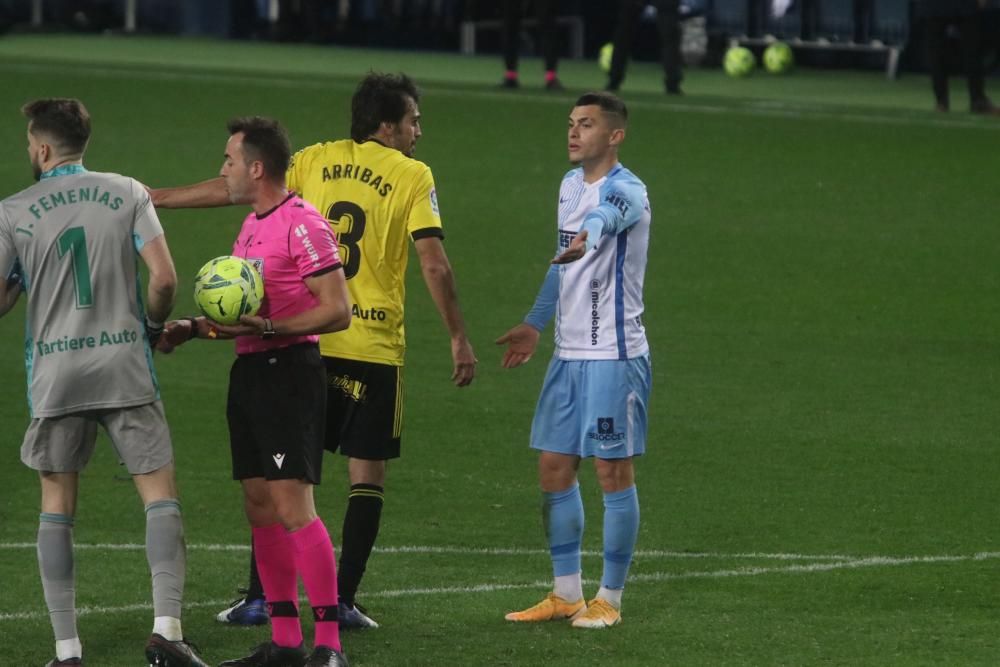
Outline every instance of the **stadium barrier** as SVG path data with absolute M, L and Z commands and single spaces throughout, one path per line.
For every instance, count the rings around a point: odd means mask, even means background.
M 789 12 L 780 18 L 772 15 L 772 0 L 682 0 L 682 10 L 694 8 L 704 17 L 704 34 L 723 43 L 762 47 L 779 40 L 788 43 L 792 49 L 880 54 L 885 55 L 885 70 L 887 78 L 895 78 L 899 68 L 901 53 L 909 38 L 914 0 L 794 0 Z M 184 34 L 210 34 L 222 36 L 230 34 L 233 17 L 224 2 L 199 0 L 176 0 L 173 10 L 176 20 L 168 30 Z M 502 21 L 495 17 L 473 18 L 465 2 L 439 6 L 441 12 L 449 12 L 454 22 L 441 25 L 458 26 L 458 48 L 463 55 L 477 52 L 477 32 L 502 29 Z M 153 7 L 163 7 L 148 0 L 114 0 L 113 29 L 130 33 L 156 26 L 161 29 L 165 22 Z M 570 56 L 579 59 L 585 57 L 585 34 L 587 19 L 594 20 L 594 4 L 603 0 L 573 2 L 576 11 L 564 11 L 556 20 L 557 26 L 568 31 Z M 258 20 L 275 27 L 283 12 L 280 0 L 257 0 Z M 29 8 L 32 28 L 41 29 L 53 12 L 43 0 L 31 0 L 23 6 L 25 14 Z M 351 0 L 336 0 L 337 16 L 348 18 Z M 521 23 L 526 28 L 537 29 L 538 21 L 527 17 Z M 1000 6 L 1000 0 L 989 0 L 988 7 Z M 598 26 L 591 25 L 591 32 L 598 31 Z
M 137 26 L 137 0 L 125 0 L 124 9 L 124 21 L 123 30 L 128 33 L 135 33 Z M 43 26 L 44 22 L 43 0 L 31 0 L 31 19 L 30 21 L 32 28 L 39 29 Z

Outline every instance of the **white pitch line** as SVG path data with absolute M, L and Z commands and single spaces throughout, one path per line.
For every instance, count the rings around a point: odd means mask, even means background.
M 85 551 L 145 551 L 145 545 L 136 543 L 75 543 L 73 549 Z M 243 544 L 196 544 L 186 544 L 187 551 L 250 551 L 249 545 Z M 0 543 L 0 550 L 36 549 L 36 542 L 14 542 L 12 543 Z
M 757 567 L 710 571 L 675 573 L 656 572 L 636 574 L 630 577 L 630 581 L 660 581 L 705 578 L 722 578 L 743 577 L 776 574 L 827 572 L 842 569 L 852 569 L 920 564 L 949 563 L 1000 558 L 1000 552 L 983 552 L 969 556 L 945 556 L 873 557 L 830 563 L 818 563 L 777 567 Z M 481 584 L 470 586 L 398 589 L 368 593 L 368 597 L 385 598 L 425 595 L 437 595 L 483 593 L 509 590 L 545 588 L 551 585 L 550 581 L 536 581 L 528 583 L 494 584 Z M 148 610 L 149 604 L 134 604 L 116 607 L 83 607 L 78 610 L 78 615 L 125 613 Z M 0 622 L 10 620 L 37 620 L 46 618 L 47 614 L 40 612 L 17 612 L 0 615 Z M 216 607 L 227 603 L 225 599 L 185 603 L 186 608 Z M 597 582 L 590 580 L 584 580 L 589 585 Z
M 855 555 L 776 553 L 748 552 L 744 553 L 700 552 L 687 552 L 664 550 L 640 550 L 633 553 L 635 558 L 698 559 L 751 559 L 774 560 L 852 560 L 860 557 Z M 416 546 L 376 547 L 375 551 L 381 553 L 405 553 L 472 555 L 526 556 L 550 554 L 547 549 L 503 548 L 483 548 L 444 546 Z M 581 555 L 602 557 L 604 552 L 595 550 L 584 550 Z
M 826 563 L 799 564 L 779 567 L 753 567 L 719 570 L 672 573 L 666 572 L 640 573 L 630 575 L 629 582 L 649 582 L 692 579 L 749 577 L 773 574 L 819 573 L 840 570 L 880 567 L 894 567 L 910 565 L 964 562 L 1000 559 L 1000 552 L 982 552 L 966 556 L 914 556 L 900 557 L 878 556 Z M 504 583 L 446 587 L 394 589 L 365 593 L 368 598 L 392 598 L 412 596 L 486 593 L 509 590 L 532 589 L 544 589 L 552 585 L 550 580 L 522 583 Z M 106 615 L 150 610 L 150 604 L 132 604 L 113 607 L 82 607 L 77 610 L 77 616 Z M 0 613 L 0 622 L 41 620 L 48 617 L 47 613 L 39 611 Z M 192 602 L 185 602 L 186 609 L 224 606 L 232 601 L 227 599 Z M 583 582 L 588 585 L 597 584 L 596 580 L 587 580 Z
M 638 550 L 634 552 L 634 558 L 667 559 L 725 559 L 845 561 L 864 557 L 856 555 L 828 554 L 769 553 L 757 552 L 733 553 L 711 552 L 688 552 L 664 550 Z M 539 548 L 495 547 L 470 547 L 415 545 L 375 547 L 374 552 L 388 555 L 401 554 L 478 555 L 491 556 L 548 556 L 548 550 Z M 74 545 L 75 549 L 83 551 L 145 551 L 145 545 L 136 543 L 83 543 Z M 208 544 L 194 543 L 186 545 L 189 551 L 229 552 L 249 552 L 249 544 Z M 16 542 L 12 543 L 0 543 L 0 550 L 35 550 L 35 542 Z M 581 555 L 589 557 L 601 557 L 603 553 L 597 550 L 584 550 Z
M 629 574 L 628 582 L 679 580 L 707 578 L 724 578 L 757 576 L 769 574 L 785 574 L 826 572 L 843 569 L 858 569 L 862 568 L 976 561 L 1000 558 L 1000 552 L 985 552 L 967 556 L 921 556 L 895 557 L 877 556 L 830 563 L 817 563 L 776 567 L 754 567 L 720 570 L 671 573 L 662 572 Z M 391 590 L 367 593 L 366 597 L 399 597 L 411 595 L 456 594 L 497 591 L 530 588 L 546 588 L 551 586 L 551 580 L 517 584 L 484 584 L 468 587 L 449 587 Z M 583 583 L 590 585 L 600 583 L 596 580 L 585 579 Z

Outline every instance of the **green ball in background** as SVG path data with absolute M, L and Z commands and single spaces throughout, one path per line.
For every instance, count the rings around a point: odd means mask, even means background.
M 611 68 L 611 64 L 613 55 L 613 43 L 607 43 L 602 46 L 599 52 L 598 64 L 600 69 L 604 72 L 609 72 Z
M 754 55 L 747 47 L 735 46 L 727 50 L 724 57 L 723 66 L 726 73 L 732 77 L 743 77 L 749 75 L 756 66 L 756 60 Z
M 771 73 L 776 74 L 787 72 L 794 65 L 794 58 L 792 50 L 789 45 L 783 42 L 775 42 L 767 47 L 763 54 L 763 63 L 766 70 Z

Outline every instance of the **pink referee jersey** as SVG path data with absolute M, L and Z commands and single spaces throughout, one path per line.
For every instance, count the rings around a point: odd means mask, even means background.
M 335 239 L 329 224 L 314 207 L 291 192 L 282 203 L 261 216 L 251 212 L 246 218 L 233 247 L 233 255 L 244 258 L 253 263 L 263 277 L 264 297 L 258 316 L 276 320 L 292 316 L 315 307 L 319 303 L 304 283 L 305 278 L 339 268 L 341 264 Z M 318 343 L 319 335 L 279 336 L 264 340 L 256 336 L 241 336 L 236 338 L 236 354 L 241 355 L 269 350 L 307 342 Z

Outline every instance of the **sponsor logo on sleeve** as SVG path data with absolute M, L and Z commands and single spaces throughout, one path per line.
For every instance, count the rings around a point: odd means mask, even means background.
M 315 248 L 310 238 L 308 230 L 305 224 L 300 224 L 295 228 L 294 233 L 300 239 L 304 249 L 312 261 L 314 266 L 319 266 L 321 262 L 319 254 Z
M 626 216 L 629 209 L 629 203 L 625 196 L 621 193 L 616 191 L 612 191 L 605 197 L 605 201 L 615 207 L 624 218 Z

